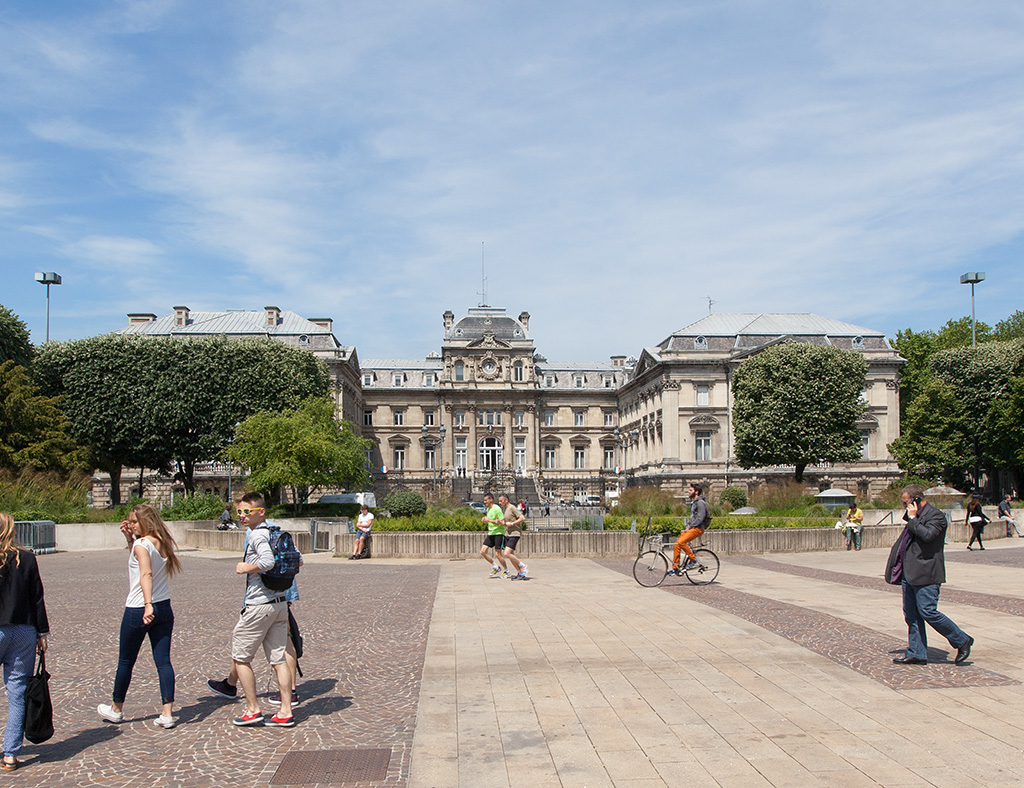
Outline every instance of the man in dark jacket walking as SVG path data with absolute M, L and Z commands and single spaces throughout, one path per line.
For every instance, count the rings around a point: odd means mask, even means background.
M 949 618 L 937 609 L 940 586 L 945 580 L 944 555 L 944 542 L 948 523 L 944 514 L 924 500 L 923 491 L 919 485 L 909 485 L 901 492 L 901 501 L 906 509 L 905 519 L 910 536 L 903 563 L 902 587 L 904 616 L 908 626 L 908 647 L 903 657 L 894 658 L 894 663 L 904 665 L 927 665 L 927 639 L 925 622 L 945 638 L 956 651 L 955 664 L 961 664 L 969 658 L 974 639 L 965 633 Z

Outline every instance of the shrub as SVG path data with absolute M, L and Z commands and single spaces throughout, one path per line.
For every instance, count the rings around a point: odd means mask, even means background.
M 647 516 L 667 515 L 673 512 L 679 504 L 678 499 L 669 492 L 653 486 L 629 487 L 621 494 L 619 504 L 616 508 L 619 515 L 632 517 Z
M 730 486 L 725 488 L 720 494 L 719 499 L 721 503 L 729 506 L 730 510 L 741 508 L 747 506 L 747 496 L 745 490 L 739 487 Z
M 911 476 L 907 477 L 893 482 L 874 499 L 872 503 L 878 508 L 887 509 L 898 509 L 902 508 L 900 497 L 903 488 L 908 485 L 913 484 L 917 484 L 926 490 L 937 485 L 934 479 L 924 479 Z
M 225 504 L 222 498 L 211 493 L 202 493 L 185 496 L 176 496 L 173 506 L 165 506 L 161 512 L 161 517 L 166 521 L 211 520 L 217 519 L 223 511 Z
M 420 494 L 409 490 L 395 490 L 388 494 L 381 503 L 382 507 L 390 512 L 393 517 L 413 517 L 425 514 L 427 509 L 426 503 Z
M 791 479 L 784 482 L 758 486 L 751 495 L 751 505 L 756 506 L 761 514 L 769 513 L 773 515 L 784 516 L 802 516 L 808 507 L 817 503 L 813 496 L 809 496 L 804 485 Z

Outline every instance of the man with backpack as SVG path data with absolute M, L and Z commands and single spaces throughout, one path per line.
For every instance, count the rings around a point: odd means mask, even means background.
M 281 553 L 295 550 L 290 537 L 265 519 L 265 502 L 259 493 L 247 493 L 238 504 L 239 521 L 249 530 L 249 540 L 243 559 L 236 566 L 236 574 L 247 577 L 244 604 L 232 634 L 231 655 L 245 697 L 246 707 L 242 715 L 232 720 L 236 726 L 249 726 L 263 723 L 274 726 L 293 727 L 295 723 L 292 713 L 292 679 L 286 660 L 288 633 L 288 609 L 286 593 L 298 568 L 298 559 Z M 280 710 L 272 717 L 265 721 L 257 697 L 255 676 L 251 663 L 261 644 L 277 676 L 281 697 Z M 281 569 L 292 572 L 289 578 L 282 574 Z M 287 579 L 287 584 L 279 590 L 271 586 L 280 586 Z M 286 565 L 294 562 L 294 572 Z

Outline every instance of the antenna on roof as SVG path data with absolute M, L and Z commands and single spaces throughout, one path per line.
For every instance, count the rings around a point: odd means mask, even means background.
M 711 296 L 705 296 L 701 298 L 708 300 L 708 311 L 710 315 L 712 312 L 712 306 L 718 302 L 713 300 Z
M 481 279 L 482 289 L 480 293 L 477 294 L 481 296 L 480 307 L 487 307 L 486 283 L 485 268 L 484 246 L 484 242 L 481 242 Z

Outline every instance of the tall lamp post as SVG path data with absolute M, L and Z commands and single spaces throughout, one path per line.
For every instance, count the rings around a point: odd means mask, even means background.
M 34 276 L 36 282 L 46 285 L 46 342 L 49 342 L 50 302 L 50 285 L 62 285 L 62 278 L 59 274 L 52 272 L 36 272 Z
M 433 490 L 436 494 L 437 488 L 436 475 L 437 467 L 443 456 L 443 445 L 446 433 L 446 429 L 442 424 L 439 428 L 439 437 L 433 437 L 429 435 L 428 426 L 424 425 L 421 428 L 421 440 L 425 447 L 429 447 L 433 449 L 440 447 L 440 451 L 439 455 L 435 457 L 431 467 L 432 475 Z
M 971 318 L 972 340 L 972 346 L 976 346 L 975 298 L 975 285 L 985 280 L 985 272 L 968 272 L 960 276 L 960 284 L 971 284 Z

